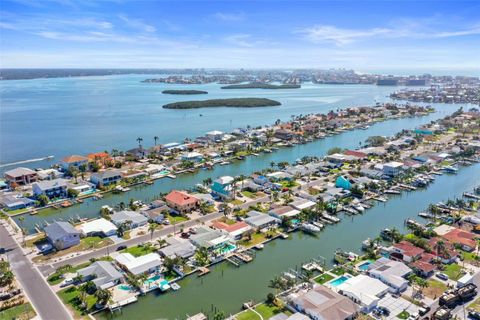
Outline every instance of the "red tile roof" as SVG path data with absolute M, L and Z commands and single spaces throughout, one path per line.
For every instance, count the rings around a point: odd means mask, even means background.
M 418 247 L 417 247 L 406 241 L 401 241 L 400 243 L 394 244 L 394 247 L 401 251 L 405 256 L 414 257 L 424 253 L 424 250 Z
M 185 206 L 185 205 L 197 203 L 199 201 L 198 198 L 192 196 L 186 193 L 181 191 L 173 190 L 166 196 L 166 200 L 179 206 Z
M 233 232 L 239 230 L 243 228 L 249 227 L 249 225 L 242 221 L 241 222 L 237 222 L 231 225 L 225 223 L 220 221 L 216 221 L 212 224 L 215 228 L 224 230 L 228 232 Z
M 61 160 L 65 163 L 70 163 L 82 161 L 88 160 L 89 159 L 83 156 L 77 155 L 72 155 L 67 157 L 66 157 Z
M 411 268 L 419 270 L 426 273 L 429 273 L 435 270 L 437 268 L 433 264 L 419 260 L 410 264 L 410 266 Z
M 97 158 L 108 158 L 109 156 L 109 154 L 105 152 L 98 152 L 96 153 L 92 153 L 87 155 L 87 158 L 91 160 L 95 160 Z
M 348 155 L 360 158 L 366 158 L 368 155 L 365 153 L 357 151 L 351 150 L 347 150 L 343 153 L 346 155 Z
M 443 238 L 453 243 L 455 243 L 468 246 L 471 248 L 475 248 L 477 244 L 475 240 L 476 236 L 475 234 L 470 232 L 459 229 L 454 229 L 444 235 L 443 234 Z

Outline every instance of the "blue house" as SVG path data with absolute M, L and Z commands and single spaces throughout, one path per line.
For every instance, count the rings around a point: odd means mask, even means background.
M 352 186 L 352 184 L 348 179 L 343 176 L 338 176 L 340 177 L 337 177 L 335 185 L 340 188 L 347 190 L 350 190 Z
M 211 186 L 212 194 L 219 197 L 223 199 L 228 199 L 232 197 L 233 187 L 232 185 L 233 181 L 233 177 L 229 176 L 224 176 L 215 180 Z

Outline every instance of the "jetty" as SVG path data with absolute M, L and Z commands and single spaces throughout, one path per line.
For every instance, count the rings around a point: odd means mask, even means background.
M 210 271 L 211 270 L 206 267 L 199 267 L 198 269 L 199 273 L 198 271 L 198 276 L 203 276 L 209 273 Z

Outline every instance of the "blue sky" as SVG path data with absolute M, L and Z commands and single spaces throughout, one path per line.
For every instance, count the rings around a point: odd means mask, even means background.
M 362 71 L 403 70 L 419 71 L 480 70 L 480 1 L 474 1 L 264 1 L 128 1 L 116 0 L 84 1 L 62 0 L 53 1 L 17 0 L 2 0 L 0 7 L 0 67 L 100 67 L 183 68 L 187 67 L 226 68 L 317 68 L 344 67 Z

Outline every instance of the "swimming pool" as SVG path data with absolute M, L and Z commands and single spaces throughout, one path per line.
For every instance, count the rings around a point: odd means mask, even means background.
M 156 281 L 160 279 L 161 277 L 160 275 L 156 275 L 152 277 L 147 279 L 144 283 L 147 284 L 149 284 Z
M 328 284 L 333 287 L 336 287 L 340 285 L 349 279 L 350 278 L 346 276 L 342 276 L 338 278 L 334 280 L 333 280 L 330 282 Z
M 233 251 L 237 248 L 235 245 L 228 243 L 225 244 L 217 249 L 217 252 L 220 254 L 226 254 Z
M 131 286 L 127 285 L 119 285 L 119 289 L 126 291 L 130 291 L 132 288 Z
M 358 269 L 362 271 L 367 271 L 372 262 L 371 261 L 367 261 L 357 266 Z

